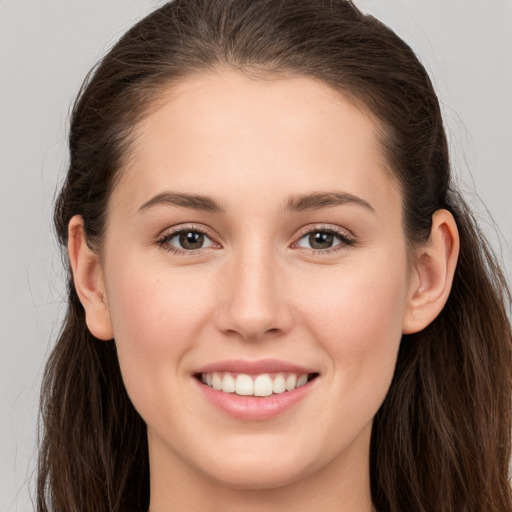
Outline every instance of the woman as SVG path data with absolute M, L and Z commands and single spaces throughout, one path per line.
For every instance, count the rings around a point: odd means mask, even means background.
M 411 511 L 512 510 L 508 473 L 510 453 L 511 337 L 506 308 L 510 297 L 501 273 L 450 178 L 448 151 L 438 102 L 427 74 L 408 46 L 382 24 L 345 1 L 179 0 L 165 5 L 132 28 L 106 56 L 86 82 L 74 107 L 70 131 L 70 167 L 54 213 L 59 239 L 69 254 L 69 312 L 47 368 L 43 391 L 44 435 L 40 460 L 38 510 L 262 510 Z

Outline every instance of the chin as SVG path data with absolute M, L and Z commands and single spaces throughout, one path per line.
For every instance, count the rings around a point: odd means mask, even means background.
M 214 471 L 209 467 L 207 473 L 208 478 L 228 488 L 243 490 L 267 490 L 285 487 L 294 484 L 315 471 L 317 465 L 309 463 L 300 456 L 290 457 L 277 457 L 275 452 L 267 456 L 263 450 L 258 453 L 244 454 L 239 458 L 222 461 L 217 460 Z M 280 455 L 287 452 L 283 451 L 276 453 Z
M 225 487 L 238 490 L 270 490 L 285 487 L 293 484 L 299 481 L 306 475 L 294 468 L 269 468 L 268 465 L 261 464 L 257 467 L 247 467 L 239 470 L 227 469 L 209 477 Z

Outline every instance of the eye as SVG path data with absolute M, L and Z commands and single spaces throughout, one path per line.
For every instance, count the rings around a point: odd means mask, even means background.
M 175 252 L 190 252 L 202 249 L 216 246 L 215 242 L 203 231 L 196 229 L 180 229 L 166 234 L 158 240 L 157 244 L 165 249 Z
M 299 247 L 315 250 L 317 251 L 328 250 L 340 245 L 351 245 L 355 242 L 345 234 L 332 229 L 316 229 L 308 232 L 295 243 Z

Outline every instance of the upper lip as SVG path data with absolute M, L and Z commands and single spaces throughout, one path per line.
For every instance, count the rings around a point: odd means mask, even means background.
M 317 371 L 313 369 L 285 361 L 274 359 L 266 359 L 254 361 L 230 359 L 222 361 L 214 362 L 201 367 L 194 372 L 196 374 L 218 372 L 223 372 L 242 373 L 252 375 L 267 373 L 273 373 L 282 372 L 302 374 L 316 373 Z

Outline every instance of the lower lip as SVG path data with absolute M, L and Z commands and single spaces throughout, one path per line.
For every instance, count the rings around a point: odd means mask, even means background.
M 291 391 L 287 391 L 279 394 L 274 394 L 267 397 L 241 396 L 234 393 L 227 393 L 213 389 L 194 378 L 194 381 L 208 401 L 225 413 L 235 418 L 251 421 L 271 419 L 278 416 L 291 408 L 307 396 L 312 389 L 318 379 L 318 377 L 304 385 Z

